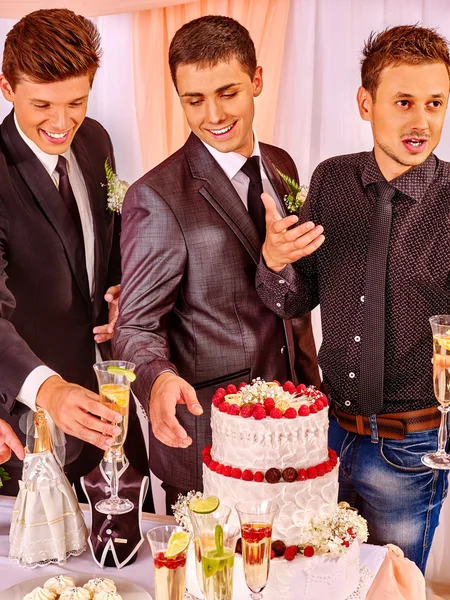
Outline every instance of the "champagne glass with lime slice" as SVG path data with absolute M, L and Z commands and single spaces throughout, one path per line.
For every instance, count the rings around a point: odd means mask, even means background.
M 156 600 L 183 600 L 185 592 L 185 583 L 186 555 L 190 539 L 189 534 L 180 527 L 167 525 L 151 529 L 147 534 L 153 557 Z
M 220 503 L 219 499 L 213 495 L 206 498 L 195 498 L 190 501 L 189 508 L 190 519 L 193 527 L 194 533 L 195 560 L 197 577 L 200 590 L 204 595 L 202 560 L 202 556 L 200 544 L 200 540 L 202 533 L 206 526 L 212 531 L 217 524 L 223 526 L 227 523 L 232 509 Z
M 115 436 L 112 446 L 105 452 L 105 461 L 111 464 L 110 475 L 110 497 L 100 501 L 94 506 L 99 513 L 115 515 L 129 512 L 134 508 L 134 504 L 129 500 L 118 496 L 118 486 L 119 480 L 117 463 L 123 456 L 123 445 L 127 436 L 129 410 L 130 388 L 131 382 L 135 380 L 136 376 L 134 372 L 135 364 L 125 361 L 104 361 L 94 365 L 99 387 L 100 401 L 103 405 L 121 415 L 123 420 L 117 425 L 121 430 L 119 435 Z
M 441 412 L 441 419 L 438 436 L 438 448 L 436 452 L 427 454 L 422 457 L 422 462 L 427 466 L 433 469 L 450 470 L 450 456 L 446 451 L 446 446 L 448 439 L 448 414 L 450 410 L 450 315 L 436 315 L 429 319 L 432 330 L 433 338 L 433 375 L 434 393 L 439 404 L 438 408 Z

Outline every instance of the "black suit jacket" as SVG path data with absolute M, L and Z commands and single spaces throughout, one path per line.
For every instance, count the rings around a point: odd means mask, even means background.
M 87 186 L 95 236 L 95 291 L 91 302 L 85 266 L 80 256 L 80 242 L 61 197 L 49 174 L 18 133 L 12 111 L 0 126 L 0 408 L 0 417 L 7 419 L 19 433 L 18 418 L 27 408 L 15 399 L 25 379 L 34 368 L 44 364 L 53 369 L 68 381 L 96 391 L 97 385 L 92 366 L 95 361 L 95 346 L 92 330 L 95 325 L 107 323 L 107 304 L 102 298 L 108 286 L 120 283 L 119 221 L 107 210 L 107 195 L 104 165 L 106 158 L 114 168 L 113 148 L 108 134 L 98 122 L 86 118 L 76 134 L 72 147 Z M 73 462 L 81 451 L 82 442 L 68 436 L 66 462 Z M 103 344 L 99 347 L 103 353 L 107 348 Z

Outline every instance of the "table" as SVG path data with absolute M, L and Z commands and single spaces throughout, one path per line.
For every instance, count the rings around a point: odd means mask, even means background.
M 119 570 L 107 567 L 103 570 L 96 565 L 89 551 L 78 557 L 71 557 L 64 566 L 52 565 L 44 568 L 28 569 L 22 568 L 7 558 L 9 547 L 9 530 L 14 498 L 0 496 L 0 600 L 8 600 L 3 597 L 1 592 L 12 585 L 44 575 L 52 576 L 62 573 L 90 573 L 114 578 L 114 576 L 137 584 L 154 596 L 153 570 L 150 549 L 146 540 L 140 548 L 136 562 Z M 375 576 L 384 560 L 386 553 L 386 548 L 365 544 L 361 549 L 361 559 L 369 568 Z M 144 534 L 150 529 L 161 524 L 170 524 L 175 521 L 172 517 L 150 514 L 144 514 L 142 527 Z M 89 527 L 87 505 L 82 505 L 87 523 Z

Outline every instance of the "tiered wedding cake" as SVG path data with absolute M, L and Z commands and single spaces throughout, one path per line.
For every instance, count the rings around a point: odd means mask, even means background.
M 345 600 L 355 591 L 359 580 L 359 540 L 364 542 L 367 535 L 366 523 L 352 511 L 338 508 L 338 460 L 335 452 L 328 448 L 328 400 L 319 390 L 288 382 L 282 387 L 276 382 L 256 380 L 252 385 L 241 384 L 238 391 L 233 385 L 217 390 L 214 396 L 211 419 L 213 445 L 203 450 L 203 475 L 205 495 L 216 495 L 223 504 L 233 508 L 239 502 L 245 500 L 272 500 L 281 507 L 274 523 L 272 535 L 274 554 L 280 557 L 272 560 L 270 576 L 264 597 L 282 599 L 301 597 L 307 600 L 326 599 L 332 589 L 333 600 Z M 235 569 L 235 598 L 244 597 L 238 574 L 239 569 Z M 234 509 L 229 521 L 240 525 Z

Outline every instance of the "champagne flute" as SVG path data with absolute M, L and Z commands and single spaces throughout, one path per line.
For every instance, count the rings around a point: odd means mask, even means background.
M 186 552 L 186 548 L 175 555 L 168 558 L 166 555 L 170 540 L 175 534 L 179 535 L 185 532 L 181 527 L 167 525 L 154 528 L 147 532 L 147 538 L 150 545 L 153 557 L 156 600 L 183 600 L 185 591 Z
M 110 484 L 111 494 L 109 498 L 97 502 L 95 506 L 96 510 L 103 514 L 119 515 L 129 512 L 134 508 L 134 504 L 127 499 L 118 498 L 118 475 L 117 462 L 123 458 L 123 445 L 127 436 L 130 392 L 130 377 L 134 375 L 135 364 L 125 361 L 105 361 L 94 365 L 99 387 L 100 401 L 106 407 L 122 415 L 122 421 L 117 425 L 121 430 L 120 434 L 114 437 L 112 446 L 105 452 L 105 460 L 111 463 Z
M 197 577 L 200 590 L 204 594 L 203 580 L 202 557 L 200 543 L 200 539 L 204 530 L 208 528 L 212 532 L 217 524 L 223 527 L 227 522 L 231 512 L 231 510 L 228 506 L 220 504 L 216 510 L 210 513 L 196 513 L 189 509 L 190 518 L 194 531 L 195 560 Z
M 241 524 L 242 551 L 245 579 L 247 585 L 251 592 L 250 596 L 251 600 L 260 600 L 264 597 L 262 593 L 267 583 L 270 567 L 270 563 L 273 521 L 279 507 L 275 502 L 265 501 L 258 503 L 249 501 L 237 503 L 236 508 Z
M 233 525 L 227 524 L 222 526 L 219 524 L 214 525 L 214 520 L 202 521 L 200 543 L 203 578 L 203 589 L 206 600 L 232 600 L 233 592 L 233 579 L 234 557 L 236 544 L 240 534 L 239 528 Z
M 427 454 L 422 457 L 422 462 L 427 466 L 433 469 L 450 470 L 450 456 L 445 450 L 448 439 L 448 413 L 450 410 L 450 315 L 437 315 L 429 318 L 433 336 L 433 374 L 434 392 L 437 399 L 440 404 L 438 408 L 441 412 L 441 419 L 438 436 L 438 448 L 436 452 Z

